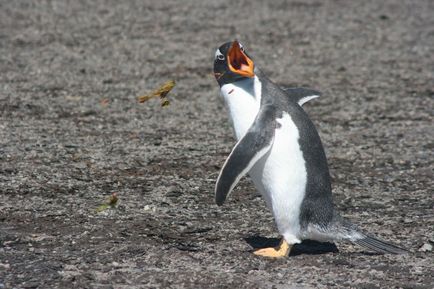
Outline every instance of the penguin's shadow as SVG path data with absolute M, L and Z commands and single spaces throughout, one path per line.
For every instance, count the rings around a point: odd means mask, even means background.
M 311 240 L 304 240 L 299 244 L 295 244 L 292 249 L 289 256 L 295 256 L 303 254 L 313 255 L 329 253 L 337 253 L 338 249 L 334 243 L 322 242 L 315 241 Z M 247 243 L 254 249 L 259 249 L 269 247 L 275 247 L 279 245 L 281 239 L 275 238 L 269 238 L 258 236 L 248 237 L 244 238 Z

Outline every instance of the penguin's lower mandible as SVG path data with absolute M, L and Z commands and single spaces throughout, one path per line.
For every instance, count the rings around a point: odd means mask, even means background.
M 242 177 L 248 173 L 272 213 L 282 239 L 278 247 L 259 249 L 253 253 L 257 255 L 276 258 L 288 256 L 293 245 L 305 239 L 321 241 L 335 241 L 346 240 L 380 253 L 402 254 L 408 251 L 378 239 L 360 230 L 353 224 L 341 217 L 335 209 L 332 196 L 331 183 L 327 161 L 322 142 L 314 125 L 302 107 L 304 103 L 319 96 L 319 91 L 303 88 L 281 88 L 270 80 L 255 66 L 254 62 L 237 40 L 223 44 L 216 50 L 214 62 L 214 73 L 227 106 L 238 141 L 222 167 L 216 183 L 215 198 L 217 205 L 222 205 L 230 193 Z

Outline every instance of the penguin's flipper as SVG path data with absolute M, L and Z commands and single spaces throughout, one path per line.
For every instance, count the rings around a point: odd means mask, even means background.
M 284 88 L 283 90 L 285 91 L 287 95 L 301 106 L 307 102 L 313 99 L 317 98 L 321 96 L 321 92 L 311 89 L 299 87 L 300 88 Z
M 222 205 L 227 197 L 239 181 L 253 166 L 257 161 L 269 151 L 273 144 L 276 125 L 276 114 L 274 106 L 265 104 L 261 108 L 255 120 L 245 135 L 239 140 L 226 160 L 221 170 L 216 183 L 215 192 L 216 205 Z

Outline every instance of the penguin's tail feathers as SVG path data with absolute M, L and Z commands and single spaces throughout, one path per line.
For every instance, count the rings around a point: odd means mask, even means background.
M 336 216 L 335 221 L 335 225 L 337 221 L 342 229 L 340 235 L 341 239 L 347 240 L 353 243 L 361 246 L 371 250 L 378 253 L 385 254 L 404 254 L 409 253 L 409 251 L 390 243 L 384 241 L 363 232 L 355 225 L 350 222 L 339 216 Z
M 381 254 L 405 254 L 409 253 L 409 251 L 395 245 L 386 242 L 371 236 L 366 236 L 363 238 L 352 241 L 354 243 L 361 246 Z

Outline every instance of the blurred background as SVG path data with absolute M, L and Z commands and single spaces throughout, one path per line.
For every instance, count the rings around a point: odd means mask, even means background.
M 0 1 L 0 288 L 66 288 L 70 287 L 133 288 L 273 288 L 386 287 L 433 288 L 432 246 L 434 241 L 433 189 L 434 1 L 425 1 L 97 1 Z M 259 237 L 271 240 L 278 236 L 273 220 L 248 179 L 244 180 L 221 209 L 214 204 L 214 183 L 220 168 L 235 142 L 229 119 L 212 72 L 214 52 L 222 43 L 235 39 L 241 41 L 258 66 L 273 80 L 283 86 L 305 86 L 322 91 L 322 97 L 305 105 L 322 138 L 329 161 L 336 204 L 342 213 L 363 228 L 413 251 L 410 256 L 375 256 L 349 244 L 338 244 L 341 253 L 301 253 L 286 260 L 272 262 L 254 257 L 249 239 Z M 139 105 L 137 98 L 171 79 L 178 83 L 168 97 L 172 104 L 164 108 L 154 99 Z M 120 198 L 116 206 L 100 212 L 95 211 L 113 192 Z

